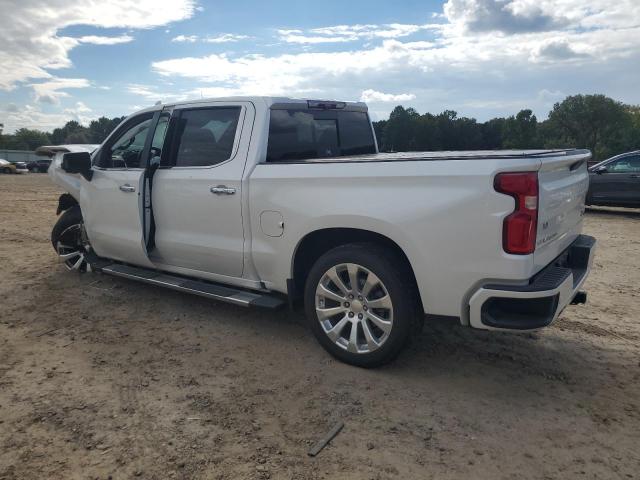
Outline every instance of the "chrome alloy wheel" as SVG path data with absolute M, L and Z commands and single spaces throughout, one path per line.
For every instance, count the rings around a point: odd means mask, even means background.
M 393 305 L 388 291 L 380 279 L 372 272 L 363 266 L 352 263 L 345 263 L 334 266 L 325 272 L 316 288 L 315 299 L 315 307 L 318 319 L 326 335 L 338 346 L 352 353 L 362 354 L 371 352 L 382 346 L 389 337 L 393 326 Z
M 91 267 L 86 258 L 86 253 L 89 247 L 88 241 L 82 224 L 75 224 L 65 229 L 60 235 L 56 248 L 59 257 L 68 269 L 82 272 L 91 271 Z

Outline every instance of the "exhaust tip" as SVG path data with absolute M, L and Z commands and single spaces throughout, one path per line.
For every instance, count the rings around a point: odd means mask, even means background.
M 572 305 L 581 304 L 585 304 L 587 300 L 587 293 L 584 291 L 578 291 L 573 298 L 571 302 Z

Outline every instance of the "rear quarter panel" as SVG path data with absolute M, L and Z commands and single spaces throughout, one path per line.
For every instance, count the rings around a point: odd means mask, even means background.
M 532 256 L 517 256 L 505 254 L 502 249 L 502 220 L 514 208 L 514 198 L 494 192 L 493 178 L 497 172 L 537 170 L 540 160 L 524 159 L 379 162 L 367 163 L 287 164 L 258 164 L 251 174 L 249 184 L 253 263 L 258 274 L 268 287 L 278 291 L 286 291 L 286 280 L 292 276 L 293 257 L 299 243 L 308 233 L 325 228 L 346 227 L 372 231 L 388 237 L 402 248 L 412 265 L 426 312 L 439 315 L 463 316 L 469 292 L 477 284 L 494 279 L 521 281 L 529 277 L 533 266 Z M 260 214 L 264 211 L 281 212 L 284 222 L 284 231 L 281 237 L 266 236 L 260 228 Z

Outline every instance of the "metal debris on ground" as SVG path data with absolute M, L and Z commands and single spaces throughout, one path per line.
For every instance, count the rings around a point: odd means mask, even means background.
M 333 438 L 341 431 L 344 426 L 344 422 L 338 422 L 332 427 L 330 431 L 311 448 L 308 453 L 309 456 L 314 457 L 326 446 L 330 443 Z

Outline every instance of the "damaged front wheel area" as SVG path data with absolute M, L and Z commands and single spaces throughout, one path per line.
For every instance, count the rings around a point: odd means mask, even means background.
M 79 206 L 75 206 L 65 211 L 60 217 L 52 230 L 51 239 L 53 247 L 61 260 L 69 270 L 73 270 L 81 272 L 91 271 L 91 267 L 87 259 L 87 253 L 90 247 L 84 228 L 84 224 Z

